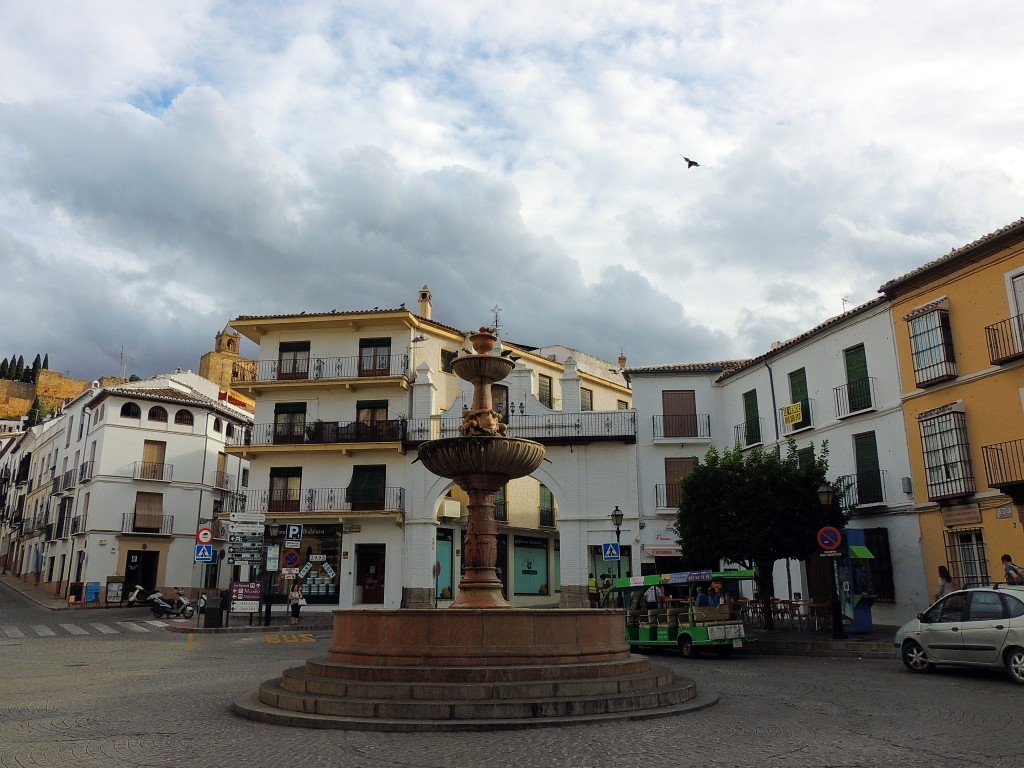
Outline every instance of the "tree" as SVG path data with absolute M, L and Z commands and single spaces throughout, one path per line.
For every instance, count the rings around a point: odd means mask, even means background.
M 46 415 L 46 411 L 40 402 L 38 396 L 34 400 L 26 417 L 25 426 L 27 428 L 34 426 L 42 422 Z
M 19 356 L 16 363 L 15 368 L 14 374 L 11 378 L 16 381 L 20 381 L 24 373 L 25 365 L 23 356 Z
M 34 384 L 38 379 L 38 374 L 41 369 L 42 364 L 40 355 L 37 353 L 32 365 L 31 372 L 31 380 Z
M 795 442 L 790 440 L 785 457 L 780 450 L 743 452 L 739 446 L 720 453 L 713 446 L 681 483 L 683 498 L 675 526 L 684 557 L 690 562 L 701 562 L 705 567 L 716 566 L 720 560 L 730 561 L 757 572 L 757 585 L 764 607 L 767 629 L 773 628 L 769 599 L 773 596 L 774 563 L 781 558 L 803 560 L 819 550 L 815 534 L 824 526 L 844 527 L 848 519 L 839 502 L 845 489 L 832 486 L 835 493 L 830 507 L 820 504 L 817 490 L 822 483 L 827 483 L 827 442 L 823 443 L 820 453 L 807 467 L 800 467 Z
M 45 370 L 49 370 L 48 355 L 48 353 L 44 355 L 44 356 L 42 364 L 42 369 Z
M 0 380 L 8 378 L 8 359 L 4 358 L 0 364 Z

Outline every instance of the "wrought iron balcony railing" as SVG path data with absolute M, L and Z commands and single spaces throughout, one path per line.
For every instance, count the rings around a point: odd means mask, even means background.
M 59 495 L 63 490 L 63 476 L 58 474 L 51 482 L 51 495 Z
M 633 410 L 617 410 L 613 411 L 591 411 L 535 415 L 523 414 L 510 414 L 508 418 L 508 436 L 533 440 L 544 444 L 563 444 L 607 440 L 636 441 L 636 416 Z M 437 416 L 407 420 L 405 442 L 416 444 L 424 441 L 458 436 L 462 420 L 462 416 Z
M 875 408 L 875 380 L 872 376 L 864 379 L 856 380 L 834 388 L 835 410 L 837 420 L 853 414 Z
M 238 361 L 233 364 L 231 383 L 236 384 L 282 381 L 306 381 L 354 379 L 372 377 L 398 377 L 407 375 L 409 358 L 407 354 L 391 355 L 359 356 L 318 358 L 280 361 L 276 360 L 250 361 Z
M 93 476 L 94 462 L 90 460 L 85 462 L 80 465 L 79 469 L 78 482 L 80 483 L 84 483 L 92 479 Z
M 739 424 L 734 427 L 734 442 L 744 448 L 762 444 L 763 440 L 763 418 L 759 417 Z
M 74 468 L 63 473 L 62 486 L 62 492 L 70 492 L 76 486 L 76 471 Z
M 946 465 L 930 468 L 926 467 L 926 485 L 928 498 L 933 500 L 964 497 L 975 493 L 976 485 L 970 460 Z
M 330 422 L 326 421 L 258 424 L 237 431 L 230 441 L 229 445 L 265 446 L 274 445 L 396 442 L 404 440 L 406 424 L 405 420 L 386 420 L 369 423 L 359 421 L 349 422 Z
M 806 398 L 800 401 L 779 409 L 779 419 L 782 426 L 782 435 L 788 435 L 814 426 L 813 413 L 813 400 Z
M 981 447 L 989 487 L 1002 488 L 1013 485 L 1024 484 L 1024 440 L 1020 439 Z
M 229 489 L 233 486 L 235 479 L 234 475 L 221 471 L 216 471 L 214 479 L 214 483 L 215 487 L 223 489 Z
M 838 484 L 846 488 L 841 500 L 842 505 L 847 508 L 866 505 L 885 503 L 885 469 L 840 476 L 837 480 Z
M 653 415 L 654 438 L 711 438 L 710 414 L 686 414 L 682 415 Z
M 174 515 L 163 515 L 141 514 L 133 512 L 122 514 L 122 533 L 136 533 L 160 535 L 169 535 L 173 533 Z
M 83 531 L 83 524 L 84 522 L 82 516 L 76 516 L 71 519 L 70 531 L 69 532 L 72 536 Z
M 539 506 L 539 525 L 542 527 L 555 527 L 555 511 L 554 507 L 548 506 Z
M 494 513 L 496 521 L 503 522 L 508 522 L 508 512 L 506 499 L 495 499 L 494 504 L 495 511 Z
M 239 494 L 239 508 L 233 511 L 274 513 L 295 512 L 395 511 L 405 511 L 404 487 L 386 487 L 365 489 L 332 488 L 280 489 L 265 489 L 249 490 Z
M 672 483 L 670 484 L 658 484 L 655 486 L 656 494 L 656 506 L 660 508 L 677 509 L 681 504 L 683 496 L 682 489 L 678 483 Z
M 1024 315 L 1018 315 L 985 327 L 986 340 L 991 363 L 995 365 L 1004 363 L 1024 356 Z
M 133 469 L 133 478 L 137 479 L 170 482 L 173 477 L 173 465 L 153 462 L 141 462 L 134 462 Z

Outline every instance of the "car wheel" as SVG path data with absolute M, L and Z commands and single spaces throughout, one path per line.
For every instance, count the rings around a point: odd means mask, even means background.
M 693 645 L 692 640 L 689 635 L 680 635 L 677 641 L 680 653 L 685 658 L 693 658 L 697 656 L 698 652 L 697 648 Z
M 908 641 L 904 643 L 902 651 L 902 660 L 907 669 L 916 673 L 930 672 L 934 670 L 935 664 L 929 661 L 927 654 L 921 645 L 914 641 Z
M 1018 647 L 1014 647 L 1007 651 L 1005 655 L 1005 661 L 1006 667 L 1012 679 L 1019 684 L 1024 684 L 1024 648 Z

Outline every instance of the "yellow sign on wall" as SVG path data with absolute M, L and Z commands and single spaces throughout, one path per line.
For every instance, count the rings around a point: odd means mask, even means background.
M 803 420 L 802 413 L 802 403 L 796 403 L 783 408 L 783 420 L 786 425 L 790 425 L 798 423 Z

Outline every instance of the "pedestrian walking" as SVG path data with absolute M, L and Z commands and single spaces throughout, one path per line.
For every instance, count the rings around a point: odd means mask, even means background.
M 938 587 L 934 599 L 937 601 L 944 596 L 960 588 L 960 584 L 952 578 L 948 569 L 945 565 L 938 565 Z
M 1004 571 L 1007 584 L 1020 584 L 1024 583 L 1024 568 L 1014 563 L 1009 553 L 1001 555 L 1001 561 Z

